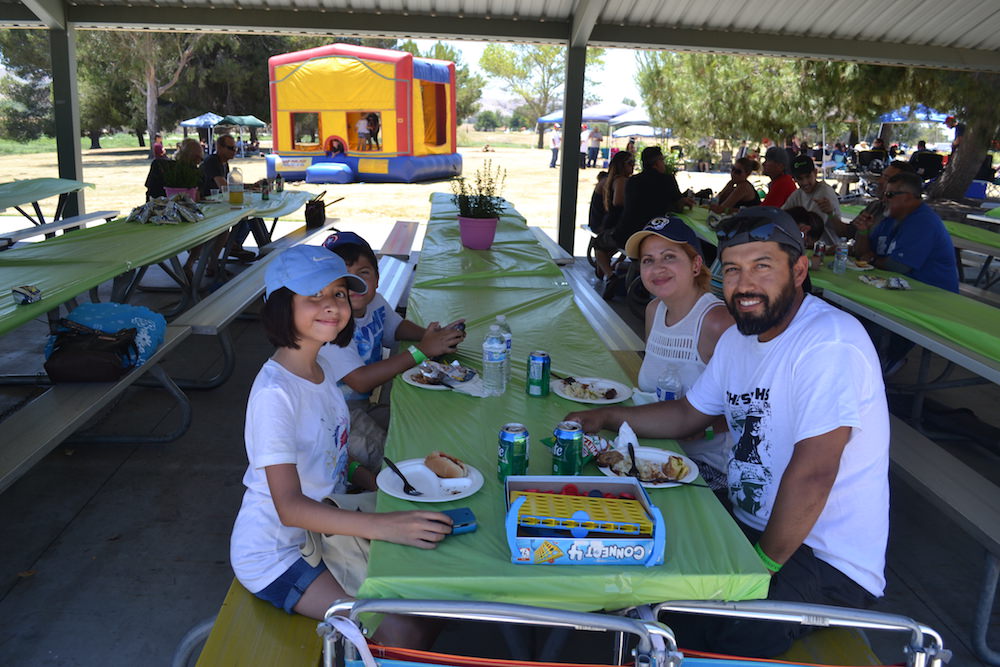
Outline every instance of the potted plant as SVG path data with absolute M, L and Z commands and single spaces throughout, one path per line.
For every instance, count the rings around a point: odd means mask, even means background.
M 188 162 L 175 160 L 162 160 L 161 167 L 163 176 L 165 193 L 168 198 L 180 193 L 186 194 L 193 200 L 197 200 L 198 187 L 201 181 L 201 172 L 196 166 Z
M 462 244 L 467 248 L 481 250 L 489 249 L 493 241 L 500 214 L 503 210 L 506 202 L 499 194 L 503 187 L 507 172 L 500 167 L 493 168 L 492 160 L 486 160 L 476 172 L 472 182 L 463 177 L 452 181 L 453 202 L 459 209 L 458 219 Z

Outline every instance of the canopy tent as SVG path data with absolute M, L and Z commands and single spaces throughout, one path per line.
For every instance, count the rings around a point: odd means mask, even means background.
M 671 130 L 668 128 L 659 128 L 648 125 L 628 125 L 615 129 L 612 133 L 612 137 L 618 138 L 634 136 L 641 137 L 655 137 L 662 138 L 671 136 Z
M 209 128 L 213 127 L 218 124 L 223 120 L 223 117 L 211 112 L 208 112 L 197 117 L 185 120 L 180 123 L 181 126 L 186 127 Z
M 881 115 L 878 120 L 881 124 L 896 123 L 907 123 L 926 122 L 943 123 L 947 117 L 947 114 L 941 113 L 922 104 L 913 107 L 905 106 L 899 108 Z
M 607 122 L 616 117 L 634 109 L 629 105 L 618 103 L 601 103 L 599 104 L 590 106 L 583 109 L 581 120 L 585 122 Z M 559 123 L 563 121 L 563 110 L 561 109 L 550 113 L 536 119 L 538 123 Z
M 618 125 L 651 125 L 651 120 L 646 110 L 641 107 L 637 107 L 614 117 L 609 120 L 609 124 L 613 126 Z
M 246 127 L 261 128 L 266 127 L 266 123 L 265 123 L 253 115 L 228 115 L 218 120 L 217 125 L 229 125 Z

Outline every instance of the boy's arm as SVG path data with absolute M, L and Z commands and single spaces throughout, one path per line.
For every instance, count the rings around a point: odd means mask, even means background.
M 355 391 L 361 393 L 369 393 L 395 376 L 417 365 L 417 361 L 408 348 L 388 359 L 361 366 L 343 376 L 342 380 Z M 427 358 L 455 352 L 457 346 L 465 337 L 465 333 L 450 326 L 443 328 L 436 322 L 431 322 L 414 347 Z M 403 328 L 404 321 L 397 329 L 397 336 Z
M 408 320 L 404 319 L 398 326 L 395 332 L 396 340 L 418 341 L 422 339 L 426 332 L 426 329 Z

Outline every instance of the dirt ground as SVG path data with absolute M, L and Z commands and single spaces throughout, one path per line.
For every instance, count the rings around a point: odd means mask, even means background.
M 429 211 L 428 197 L 434 192 L 451 192 L 448 180 L 413 184 L 362 183 L 317 185 L 289 184 L 291 189 L 303 189 L 317 193 L 325 190 L 327 202 L 340 197 L 344 199 L 328 209 L 328 215 L 340 218 L 347 228 L 357 229 L 376 222 L 381 227 L 396 220 L 426 221 Z M 551 152 L 547 149 L 501 147 L 487 153 L 477 148 L 460 149 L 464 163 L 464 173 L 471 176 L 486 158 L 507 170 L 507 178 L 503 193 L 532 225 L 540 226 L 555 235 L 558 217 L 558 169 L 548 169 Z M 83 179 L 96 187 L 85 191 L 86 210 L 118 210 L 125 213 L 144 202 L 144 184 L 150 160 L 135 149 L 106 149 L 83 152 Z M 56 153 L 0 156 L 0 182 L 24 178 L 57 176 Z M 717 190 L 725 184 L 728 176 L 720 173 L 681 173 L 677 175 L 681 189 L 710 187 Z M 580 170 L 577 224 L 584 224 L 598 169 Z M 265 177 L 265 163 L 263 157 L 236 159 L 233 163 L 241 169 L 246 180 L 251 181 Z M 46 216 L 51 212 L 43 206 Z

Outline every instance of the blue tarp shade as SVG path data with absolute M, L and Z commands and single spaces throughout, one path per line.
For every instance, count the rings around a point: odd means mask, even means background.
M 913 107 L 905 106 L 887 113 L 881 115 L 878 119 L 880 123 L 934 122 L 943 123 L 948 115 L 932 109 L 922 104 Z
M 210 128 L 218 124 L 224 118 L 211 112 L 208 112 L 197 117 L 185 120 L 180 123 L 181 126 L 188 127 Z
M 219 120 L 217 124 L 220 125 L 227 125 L 262 128 L 267 126 L 264 122 L 252 115 L 243 115 L 239 116 L 235 115 L 227 115 Z
M 445 65 L 439 62 L 430 61 L 418 58 L 414 58 L 413 63 L 413 76 L 415 79 L 445 84 L 450 83 L 450 77 L 449 68 Z
M 671 130 L 666 128 L 658 128 L 648 125 L 629 125 L 624 127 L 616 128 L 612 133 L 612 137 L 618 138 L 634 136 L 641 137 L 671 137 Z
M 620 125 L 650 125 L 651 121 L 647 112 L 641 106 L 616 116 L 609 120 L 609 124 L 613 126 Z
M 634 109 L 633 107 L 620 103 L 601 103 L 583 109 L 581 121 L 586 122 L 606 122 L 615 117 L 623 114 Z M 538 118 L 537 123 L 555 123 L 562 122 L 563 118 L 563 110 L 558 110 Z

